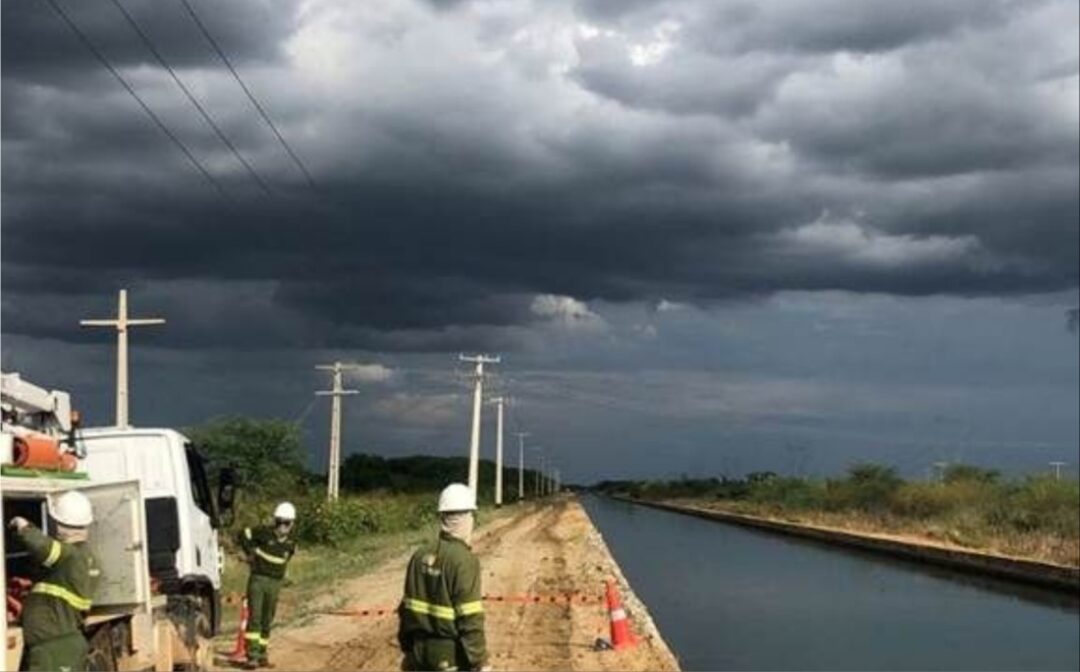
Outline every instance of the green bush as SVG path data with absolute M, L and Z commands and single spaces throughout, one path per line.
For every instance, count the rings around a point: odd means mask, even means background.
M 984 516 L 1004 501 L 1005 489 L 991 482 L 976 480 L 956 480 L 950 483 L 936 483 L 912 482 L 904 483 L 893 492 L 889 504 L 892 511 L 899 515 L 923 520 L 952 513 L 961 510 L 978 510 Z
M 787 510 L 804 510 L 821 507 L 825 499 L 825 490 L 822 484 L 817 482 L 799 478 L 774 477 L 755 482 L 749 486 L 748 499 L 754 503 L 772 505 Z
M 296 536 L 299 542 L 309 544 L 337 545 L 365 533 L 373 533 L 383 531 L 384 524 L 378 511 L 368 503 L 354 498 L 344 498 L 332 503 L 322 500 L 308 500 L 300 504 L 296 526 Z
M 977 483 L 996 483 L 1000 476 L 1000 472 L 996 470 L 982 468 L 971 465 L 956 463 L 946 467 L 943 474 L 943 480 L 945 484 L 976 482 Z
M 891 497 L 899 489 L 903 482 L 896 473 L 894 468 L 876 464 L 862 463 L 850 467 L 846 478 L 827 481 L 824 503 L 826 508 L 832 510 L 854 509 L 871 512 L 882 512 L 888 508 Z
M 215 418 L 205 424 L 185 429 L 185 433 L 206 457 L 213 468 L 228 466 L 235 468 L 240 479 L 242 492 L 254 499 L 277 496 L 283 493 L 291 493 L 304 486 L 308 476 L 303 466 L 303 454 L 297 424 L 279 420 L 264 420 L 242 417 Z
M 1080 482 L 1073 480 L 1057 480 L 1052 476 L 1030 476 L 1012 491 L 1009 503 L 1009 514 L 1005 518 L 1006 522 L 1016 529 L 1022 531 L 1032 531 L 1037 530 L 1074 538 L 1080 534 Z
M 345 496 L 332 504 L 320 498 L 310 498 L 299 503 L 296 535 L 300 543 L 337 546 L 364 534 L 392 533 L 421 528 L 434 522 L 437 518 L 435 498 L 431 495 L 419 496 L 375 495 L 371 496 Z

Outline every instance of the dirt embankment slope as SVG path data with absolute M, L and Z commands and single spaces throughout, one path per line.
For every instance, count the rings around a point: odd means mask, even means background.
M 642 604 L 633 596 L 602 540 L 577 500 L 567 497 L 544 506 L 526 505 L 520 512 L 497 519 L 480 530 L 474 544 L 483 568 L 484 591 L 488 596 L 576 595 L 589 599 L 584 603 L 537 603 L 489 600 L 485 603 L 487 643 L 495 670 L 678 670 L 678 663 L 655 629 Z M 408 553 L 364 576 L 327 587 L 327 593 L 318 599 L 316 615 L 304 622 L 274 631 L 270 656 L 279 670 L 399 670 L 401 659 L 396 642 L 396 614 L 341 615 L 317 612 L 348 611 L 395 606 L 401 597 L 401 587 Z M 602 594 L 604 578 L 617 578 L 635 631 L 643 639 L 636 648 L 622 651 L 593 651 L 594 640 L 609 635 L 608 615 L 604 604 L 596 599 Z

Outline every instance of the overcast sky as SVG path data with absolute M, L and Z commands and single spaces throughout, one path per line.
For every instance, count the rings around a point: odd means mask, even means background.
M 114 335 L 78 328 L 79 318 L 108 316 L 125 286 L 135 313 L 169 320 L 132 334 L 132 414 L 135 424 L 182 426 L 237 412 L 301 420 L 315 467 L 324 464 L 328 405 L 311 394 L 328 383 L 313 365 L 340 359 L 370 364 L 350 381 L 362 394 L 346 401 L 346 452 L 466 454 L 470 411 L 467 369 L 456 361 L 459 352 L 502 354 L 491 388 L 515 398 L 510 423 L 556 458 L 568 478 L 737 474 L 760 468 L 830 474 L 857 460 L 882 460 L 919 475 L 937 460 L 962 460 L 1012 469 L 1045 469 L 1049 460 L 1080 461 L 1080 356 L 1068 313 L 1077 307 L 1080 276 L 1080 60 L 1080 6 L 1075 0 L 878 2 L 837 0 L 770 2 L 629 1 L 187 0 L 288 145 L 279 141 L 179 0 L 117 0 L 220 129 L 227 143 L 207 124 L 112 0 L 55 2 L 185 149 L 168 137 L 45 0 L 2 3 L 2 365 L 42 384 L 71 391 L 93 425 L 113 419 Z M 494 451 L 490 423 L 483 451 Z

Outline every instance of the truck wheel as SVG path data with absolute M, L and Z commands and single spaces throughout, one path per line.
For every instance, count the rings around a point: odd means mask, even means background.
M 111 626 L 106 624 L 98 628 L 88 642 L 87 669 L 94 672 L 112 672 L 117 670 L 117 666 L 112 643 Z
M 209 601 L 196 595 L 188 595 L 175 601 L 170 617 L 178 636 L 176 642 L 182 649 L 174 652 L 174 660 L 180 661 L 179 669 L 192 672 L 212 669 L 213 655 L 211 632 L 212 624 L 209 608 Z

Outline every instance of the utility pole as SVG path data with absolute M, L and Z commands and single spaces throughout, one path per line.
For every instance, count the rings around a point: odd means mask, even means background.
M 519 462 L 518 485 L 518 499 L 520 503 L 524 498 L 524 438 L 530 435 L 528 432 L 517 432 L 519 443 Z
M 341 397 L 345 395 L 353 395 L 358 394 L 358 390 L 347 390 L 342 388 L 343 371 L 359 369 L 359 365 L 343 363 L 339 361 L 325 365 L 317 365 L 314 369 L 332 371 L 332 389 L 328 391 L 315 391 L 316 396 L 332 396 L 329 453 L 328 457 L 327 496 L 328 501 L 336 501 L 339 496 L 341 445 Z
M 534 490 L 538 499 L 542 496 L 542 491 L 541 487 L 542 483 L 542 477 L 544 466 L 544 461 L 543 448 L 538 446 L 532 448 L 537 451 L 539 455 L 537 467 L 534 476 Z
M 1056 480 L 1060 480 L 1061 476 L 1061 468 L 1065 466 L 1067 463 L 1059 461 L 1053 461 L 1049 463 L 1054 470 Z
M 561 481 L 559 469 L 554 469 L 554 476 L 553 491 L 555 495 L 559 494 L 560 490 L 560 481 Z
M 945 472 L 949 464 L 947 461 L 938 461 L 940 462 L 935 462 L 933 466 L 938 470 L 938 481 L 943 484 L 944 480 Z
M 469 461 L 468 485 L 475 497 L 478 493 L 478 475 L 481 407 L 483 388 L 484 363 L 496 364 L 500 362 L 500 357 L 490 357 L 486 355 L 466 356 L 460 353 L 459 360 L 464 362 L 475 363 L 476 367 L 475 371 L 476 381 L 474 390 L 473 411 Z
M 497 429 L 496 452 L 495 495 L 495 507 L 501 507 L 503 502 L 503 431 L 504 397 L 497 397 L 489 400 L 492 403 L 497 405 Z
M 80 326 L 101 327 L 115 327 L 117 334 L 117 366 L 116 389 L 116 426 L 120 428 L 127 428 L 129 424 L 128 350 L 128 327 L 165 324 L 165 320 L 161 318 L 144 318 L 136 319 L 128 317 L 127 302 L 127 290 L 122 288 L 119 292 L 117 317 L 113 319 L 88 319 L 80 320 Z

